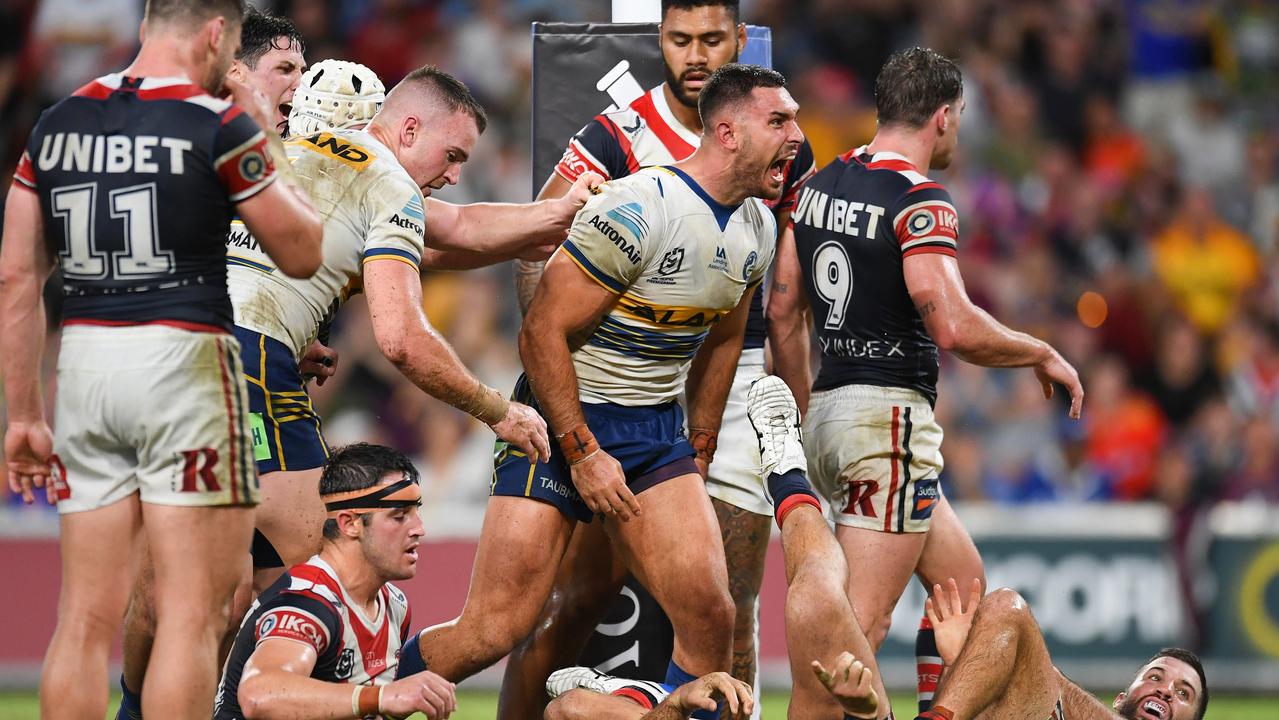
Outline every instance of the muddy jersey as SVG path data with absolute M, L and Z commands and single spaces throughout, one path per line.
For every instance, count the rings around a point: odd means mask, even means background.
M 737 306 L 743 294 L 760 283 L 774 256 L 776 231 L 774 217 L 760 200 L 752 198 L 733 208 L 716 203 L 690 176 L 673 166 L 643 169 L 623 179 L 611 181 L 578 212 L 565 242 L 556 252 L 575 262 L 587 275 L 618 297 L 589 338 L 573 355 L 582 402 L 637 406 L 656 405 L 675 400 L 681 392 L 690 362 L 712 328 Z
M 263 132 L 237 105 L 211 96 L 185 78 L 128 77 L 116 74 L 99 77 L 45 112 L 34 129 L 15 173 L 16 184 L 39 194 L 46 243 L 62 269 L 65 322 L 113 325 L 164 323 L 188 329 L 230 331 L 232 314 L 227 292 L 225 238 L 235 205 L 265 189 L 276 177 Z
M 922 174 L 901 155 L 885 152 L 870 155 L 861 147 L 835 159 L 807 182 L 792 216 L 796 246 L 822 358 L 813 390 L 825 390 L 845 385 L 868 385 L 914 389 L 935 403 L 938 372 L 938 351 L 909 295 L 903 273 L 903 258 L 923 253 L 957 254 L 958 215 L 945 188 Z
M 366 132 L 341 130 L 289 141 L 286 148 L 295 174 L 323 220 L 323 263 L 313 277 L 299 280 L 282 274 L 241 222 L 234 221 L 226 238 L 228 283 L 234 308 L 236 325 L 283 342 L 298 359 L 316 337 L 321 324 L 345 299 L 362 288 L 362 265 L 377 260 L 402 261 L 417 270 L 423 253 L 425 224 L 423 198 L 420 190 L 387 147 Z
M 305 563 L 294 566 L 255 601 L 238 630 L 218 691 L 214 714 L 214 720 L 238 720 L 243 718 L 237 694 L 244 667 L 258 645 L 268 639 L 282 639 L 307 645 L 315 651 L 317 659 L 310 677 L 327 682 L 385 686 L 395 679 L 400 649 L 410 636 L 411 618 L 407 598 L 399 589 L 388 583 L 379 591 L 375 615 L 369 618 L 349 597 L 333 569 L 317 555 Z
M 616 179 L 632 174 L 641 168 L 675 163 L 690 156 L 700 143 L 700 136 L 683 126 L 675 117 L 668 104 L 663 85 L 659 85 L 635 100 L 627 108 L 599 114 L 572 138 L 554 172 L 571 182 L 589 169 L 608 179 Z M 764 202 L 775 213 L 793 210 L 801 186 L 816 170 L 814 157 L 808 141 L 804 140 L 796 157 L 785 167 L 782 195 L 776 200 Z M 753 297 L 744 343 L 745 348 L 763 348 L 766 335 L 762 288 Z

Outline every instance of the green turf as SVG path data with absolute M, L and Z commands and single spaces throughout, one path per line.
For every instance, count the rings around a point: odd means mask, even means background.
M 1279 697 L 1226 697 L 1213 697 L 1206 720 L 1279 720 Z M 497 696 L 494 692 L 463 691 L 458 694 L 459 711 L 452 716 L 453 720 L 491 720 L 495 717 Z M 35 693 L 0 692 L 0 720 L 39 720 L 38 701 Z M 785 718 L 787 695 L 780 693 L 765 693 L 762 717 L 771 720 Z M 906 711 L 914 706 L 913 696 L 895 694 L 893 698 L 896 714 L 900 717 L 908 718 L 912 715 Z M 118 700 L 113 696 L 113 706 Z

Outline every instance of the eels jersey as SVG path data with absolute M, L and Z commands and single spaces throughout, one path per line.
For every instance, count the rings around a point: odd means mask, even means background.
M 219 686 L 213 720 L 238 720 L 244 717 L 238 702 L 238 687 L 244 667 L 258 645 L 267 639 L 281 638 L 314 648 L 317 658 L 310 677 L 327 682 L 375 685 L 387 685 L 395 679 L 400 648 L 410 637 L 411 614 L 406 596 L 392 584 L 385 584 L 377 596 L 378 609 L 374 617 L 367 618 L 358 606 L 352 602 L 333 569 L 317 555 L 305 563 L 294 566 L 256 600 L 239 628 Z
M 590 277 L 619 297 L 589 337 L 573 354 L 582 402 L 640 406 L 658 405 L 678 399 L 690 363 L 711 329 L 736 307 L 743 294 L 760 284 L 775 254 L 776 220 L 760 200 L 752 198 L 733 208 L 719 204 L 680 168 L 657 166 L 605 184 L 602 193 L 591 198 L 577 214 L 567 239 L 555 253 L 567 256 Z
M 335 131 L 289 141 L 286 147 L 292 167 L 324 223 L 323 264 L 313 277 L 302 280 L 290 278 L 281 273 L 241 222 L 233 222 L 227 240 L 228 286 L 234 308 L 236 325 L 283 342 L 298 359 L 317 336 L 321 323 L 348 297 L 362 288 L 362 264 L 379 259 L 398 260 L 418 269 L 424 248 L 425 217 L 422 193 L 388 148 L 364 131 Z
M 15 173 L 16 186 L 38 192 L 47 246 L 58 259 L 64 282 L 64 322 L 106 325 L 162 323 L 190 330 L 231 331 L 232 311 L 226 285 L 225 235 L 236 204 L 264 190 L 276 177 L 263 132 L 237 105 L 211 96 L 185 78 L 129 77 L 113 74 L 96 79 L 45 112 L 34 129 Z
M 571 182 L 590 169 L 608 179 L 617 179 L 632 174 L 641 168 L 669 164 L 683 160 L 692 154 L 700 144 L 700 136 L 683 126 L 674 116 L 667 101 L 663 85 L 659 85 L 635 100 L 626 108 L 598 115 L 572 138 L 554 172 Z M 816 170 L 814 156 L 808 141 L 804 140 L 796 157 L 785 168 L 782 195 L 776 200 L 763 202 L 775 213 L 793 210 L 801 186 Z M 745 348 L 763 348 L 766 335 L 762 289 L 753 296 L 744 344 Z
M 915 254 L 934 253 L 956 256 L 959 217 L 945 188 L 919 172 L 902 156 L 892 152 L 867 153 L 864 147 L 843 154 L 821 170 L 807 183 L 791 219 L 806 292 L 811 305 L 822 362 L 813 389 L 820 391 L 851 384 L 915 389 L 935 403 L 939 365 L 938 350 L 909 296 L 903 273 L 903 259 Z

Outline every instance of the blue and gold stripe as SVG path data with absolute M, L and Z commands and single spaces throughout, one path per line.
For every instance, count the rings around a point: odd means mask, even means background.
M 253 269 L 268 274 L 272 274 L 275 269 L 267 265 L 255 262 L 239 256 L 227 255 L 227 265 L 234 265 Z
M 560 248 L 567 253 L 568 257 L 572 260 L 595 281 L 612 292 L 621 293 L 625 292 L 626 286 L 619 281 L 606 274 L 587 258 L 585 254 L 570 241 L 565 241 Z
M 362 258 L 362 263 L 367 263 L 376 260 L 388 259 L 400 261 L 410 265 L 416 269 L 420 269 L 420 259 L 414 254 L 404 250 L 392 248 L 372 248 L 364 252 Z
M 689 335 L 678 335 L 653 331 L 626 325 L 611 318 L 605 318 L 587 342 L 592 345 L 617 352 L 632 357 L 650 360 L 688 360 L 695 356 L 709 332 L 705 330 Z

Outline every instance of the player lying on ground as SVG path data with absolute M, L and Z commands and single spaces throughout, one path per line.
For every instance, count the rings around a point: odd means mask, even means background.
M 417 471 L 405 455 L 386 447 L 361 443 L 335 450 L 321 477 L 319 491 L 326 508 L 321 551 L 305 563 L 295 565 L 258 599 L 240 627 L 218 693 L 215 720 L 266 718 L 361 718 L 382 714 L 401 718 L 420 711 L 433 720 L 447 717 L 456 707 L 453 684 L 427 670 L 394 681 L 400 647 L 411 631 L 407 597 L 389 581 L 411 579 L 417 571 L 417 549 L 423 532 Z
M 751 688 L 723 672 L 715 672 L 688 682 L 677 688 L 666 684 L 613 677 L 585 667 L 573 667 L 553 672 L 546 684 L 546 691 L 552 699 L 544 714 L 545 720 L 672 720 L 690 717 L 693 712 L 721 710 L 721 718 L 735 720 L 749 719 L 756 708 Z
M 860 629 L 845 591 L 848 571 L 840 549 L 823 516 L 819 502 L 806 479 L 806 463 L 800 438 L 798 409 L 786 384 L 773 375 L 754 381 L 747 395 L 747 414 L 757 436 L 768 493 L 780 529 L 788 587 L 785 610 L 787 645 L 793 684 L 789 720 L 889 717 L 890 712 L 869 644 Z M 633 720 L 652 708 L 672 686 L 610 678 L 587 668 L 571 668 L 554 673 L 546 688 L 555 701 L 548 707 L 547 718 L 585 718 L 602 717 Z
M 965 607 L 957 585 L 952 578 L 945 588 L 937 584 L 926 608 L 935 631 L 937 646 L 945 666 L 932 709 L 918 716 L 917 720 L 1117 720 L 1203 720 L 1210 694 L 1201 662 L 1193 652 L 1175 647 L 1161 650 L 1142 667 L 1127 689 L 1117 695 L 1110 709 L 1090 693 L 1065 678 L 1053 665 L 1041 632 L 1025 599 L 1011 589 L 998 589 L 981 599 L 979 586 L 974 583 Z

